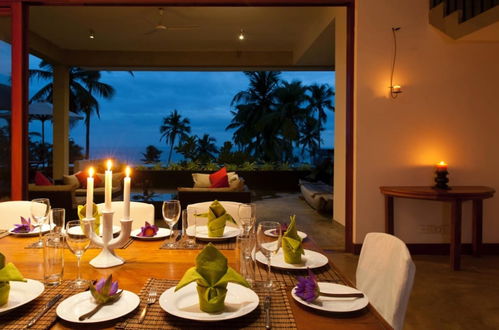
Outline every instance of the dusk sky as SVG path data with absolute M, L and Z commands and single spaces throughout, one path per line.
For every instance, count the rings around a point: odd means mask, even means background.
M 192 129 L 191 134 L 201 136 L 206 133 L 216 138 L 217 145 L 222 145 L 226 141 L 232 141 L 232 131 L 226 131 L 225 127 L 231 122 L 230 103 L 236 93 L 247 88 L 248 80 L 242 72 L 185 72 L 167 71 L 161 72 L 135 71 L 133 76 L 126 72 L 112 71 L 114 72 L 102 72 L 102 81 L 112 85 L 116 90 L 116 95 L 110 100 L 100 100 L 101 119 L 92 116 L 90 149 L 92 157 L 115 155 L 133 163 L 138 163 L 147 145 L 151 144 L 165 151 L 162 156 L 162 161 L 166 160 L 168 148 L 164 142 L 159 141 L 160 136 L 159 129 L 163 117 L 167 116 L 172 110 L 177 109 L 181 115 L 190 119 Z M 334 72 L 282 72 L 282 79 L 289 81 L 298 80 L 307 85 L 314 83 L 327 83 L 334 87 Z M 323 136 L 324 146 L 332 147 L 334 142 L 334 113 L 330 112 Z M 79 145 L 84 146 L 85 136 L 85 127 L 82 120 L 71 131 L 71 136 Z M 31 95 L 47 82 L 32 81 L 29 86 Z M 40 131 L 40 123 L 33 120 L 30 124 L 30 131 Z M 38 68 L 39 61 L 36 57 L 30 56 L 30 68 Z M 51 123 L 46 123 L 46 140 L 51 142 Z

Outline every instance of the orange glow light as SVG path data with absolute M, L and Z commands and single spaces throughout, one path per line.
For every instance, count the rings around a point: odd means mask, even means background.
M 129 166 L 127 166 L 125 171 L 126 175 L 126 177 L 130 177 L 131 170 Z
M 112 161 L 111 160 L 107 160 L 107 170 L 110 171 L 112 167 Z
M 88 171 L 89 177 L 92 178 L 95 172 L 94 168 L 92 167 L 90 167 Z

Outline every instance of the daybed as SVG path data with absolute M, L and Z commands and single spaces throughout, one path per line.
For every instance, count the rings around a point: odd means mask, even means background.
M 333 187 L 322 182 L 311 182 L 304 180 L 299 180 L 299 184 L 302 195 L 305 200 L 311 207 L 320 212 L 330 212 L 333 207 Z

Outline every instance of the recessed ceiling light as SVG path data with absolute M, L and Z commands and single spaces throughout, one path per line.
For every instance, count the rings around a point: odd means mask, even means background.
M 93 30 L 91 28 L 89 31 L 89 39 L 95 39 L 95 34 Z
M 238 37 L 238 39 L 242 41 L 243 40 L 245 39 L 245 35 L 243 29 L 242 30 L 241 28 L 240 33 Z

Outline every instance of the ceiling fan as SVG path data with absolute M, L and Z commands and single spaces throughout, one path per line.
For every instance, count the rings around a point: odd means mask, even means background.
M 153 29 L 144 34 L 148 35 L 164 31 L 183 31 L 197 29 L 200 27 L 195 25 L 190 25 L 172 26 L 163 24 L 163 19 L 165 12 L 166 11 L 162 8 L 158 8 L 159 14 L 159 18 L 158 22 L 154 27 Z

